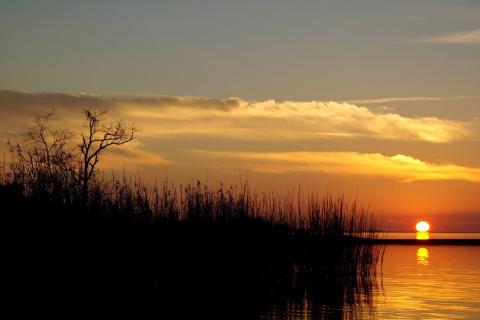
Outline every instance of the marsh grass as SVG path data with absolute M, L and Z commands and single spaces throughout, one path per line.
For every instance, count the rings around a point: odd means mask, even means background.
M 97 211 L 110 212 L 114 215 L 120 213 L 129 217 L 133 222 L 149 224 L 167 220 L 173 221 L 208 222 L 239 222 L 259 220 L 271 226 L 276 226 L 288 229 L 289 234 L 298 233 L 327 238 L 356 239 L 374 239 L 379 237 L 380 221 L 367 210 L 359 206 L 356 200 L 349 204 L 343 195 L 335 196 L 331 194 L 321 195 L 317 193 L 304 194 L 300 191 L 283 194 L 251 192 L 248 184 L 237 186 L 226 186 L 222 183 L 215 187 L 203 184 L 199 181 L 185 186 L 177 186 L 168 182 L 150 187 L 137 180 L 123 178 L 119 180 L 114 178 L 110 181 L 103 180 L 95 183 L 90 192 L 89 209 Z
M 81 190 L 68 175 L 42 166 L 30 172 L 20 166 L 0 168 L 0 200 L 3 205 L 3 220 L 12 225 L 30 226 L 29 235 L 37 242 L 47 239 L 41 248 L 50 248 L 39 259 L 48 265 L 67 261 L 65 269 L 46 269 L 51 279 L 57 279 L 62 291 L 89 296 L 97 302 L 77 305 L 72 300 L 64 305 L 86 310 L 100 307 L 109 317 L 159 319 L 173 312 L 178 319 L 192 312 L 222 318 L 241 317 L 256 317 L 275 314 L 279 318 L 292 318 L 292 312 L 308 310 L 310 316 L 321 314 L 324 306 L 330 306 L 339 313 L 336 317 L 344 318 L 349 306 L 369 304 L 376 288 L 376 269 L 384 250 L 373 242 L 379 235 L 380 223 L 374 216 L 355 201 L 350 203 L 341 195 L 295 192 L 281 194 L 252 192 L 248 184 L 237 186 L 216 185 L 210 186 L 197 182 L 178 187 L 171 182 L 150 186 L 124 175 L 120 178 L 96 179 L 90 184 L 87 201 L 80 196 Z M 62 277 L 75 278 L 65 289 Z

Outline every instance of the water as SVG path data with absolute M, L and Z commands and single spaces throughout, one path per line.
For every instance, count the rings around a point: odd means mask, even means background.
M 338 261 L 348 261 L 351 266 L 355 260 L 345 258 L 355 256 L 355 251 L 339 252 L 331 242 L 325 247 L 308 246 L 308 256 L 304 257 L 303 251 L 291 250 L 292 258 L 287 254 L 285 245 L 275 246 L 276 241 L 260 249 L 257 242 L 240 243 L 227 252 L 213 240 L 209 243 L 199 237 L 194 244 L 178 241 L 173 249 L 164 241 L 159 241 L 146 250 L 140 245 L 131 245 L 139 236 L 99 245 L 97 240 L 86 248 L 82 242 L 75 254 L 65 257 L 64 251 L 44 249 L 55 248 L 56 238 L 48 245 L 43 244 L 30 250 L 25 261 L 14 258 L 6 260 L 16 262 L 15 270 L 22 270 L 23 278 L 14 278 L 14 288 L 19 288 L 23 298 L 23 290 L 27 290 L 31 297 L 48 297 L 47 301 L 62 301 L 52 305 L 56 311 L 62 305 L 67 310 L 63 318 L 69 318 L 73 312 L 83 311 L 88 319 L 93 314 L 106 319 L 181 319 L 185 318 L 228 319 L 466 319 L 480 319 L 480 246 L 454 245 L 432 245 L 427 241 L 409 245 L 391 244 L 375 248 L 384 248 L 383 263 L 378 263 L 376 275 L 363 282 L 351 278 L 351 273 L 340 279 L 324 275 L 344 275 L 348 269 L 339 268 Z M 60 293 L 49 297 L 48 292 Z M 359 256 L 364 257 L 367 252 L 363 251 Z M 39 304 L 48 307 L 53 304 Z M 37 262 L 49 262 L 43 265 Z
M 420 319 L 480 319 L 480 246 L 456 245 L 429 245 L 425 240 L 425 244 L 415 245 L 385 245 L 383 264 L 378 264 L 376 284 L 366 298 L 353 301 L 346 299 L 341 307 L 322 302 L 316 305 L 310 301 L 292 307 L 286 312 L 281 313 L 273 311 L 264 315 L 265 319 Z M 480 234 L 446 234 L 431 234 L 431 239 L 480 239 Z M 390 234 L 390 239 L 415 239 L 415 233 L 404 233 L 402 234 Z
M 480 246 L 408 246 L 392 245 L 386 247 L 384 260 L 379 280 L 383 283 L 373 297 L 373 303 L 369 309 L 379 319 L 480 319 Z
M 429 232 L 429 239 L 480 239 L 480 233 L 435 233 Z M 412 232 L 394 232 L 390 233 L 385 233 L 381 235 L 387 239 L 415 239 L 418 233 Z

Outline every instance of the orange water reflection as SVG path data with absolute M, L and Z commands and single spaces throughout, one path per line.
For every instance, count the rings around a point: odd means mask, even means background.
M 417 262 L 420 266 L 421 265 L 427 266 L 429 263 L 429 252 L 427 248 L 422 247 L 417 249 Z
M 382 279 L 383 291 L 373 297 L 375 313 L 374 317 L 365 316 L 361 319 L 450 319 L 454 318 L 471 319 L 480 319 L 480 246 L 430 246 L 394 245 L 386 247 L 382 268 Z

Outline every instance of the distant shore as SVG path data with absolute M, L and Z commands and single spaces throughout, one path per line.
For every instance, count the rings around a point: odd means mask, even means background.
M 393 245 L 471 245 L 473 246 L 480 245 L 480 239 L 431 239 L 427 240 L 407 239 L 374 239 L 374 243 L 378 244 Z

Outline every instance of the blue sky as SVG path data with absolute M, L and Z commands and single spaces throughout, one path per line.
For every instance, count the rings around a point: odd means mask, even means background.
M 370 0 L 354 1 L 194 1 L 176 0 L 172 1 L 0 1 L 0 88 L 15 90 L 208 96 L 220 98 L 234 96 L 251 99 L 349 99 L 394 96 L 476 95 L 480 81 L 480 40 L 473 43 L 435 43 L 421 40 L 480 29 L 480 1 L 417 1 Z

